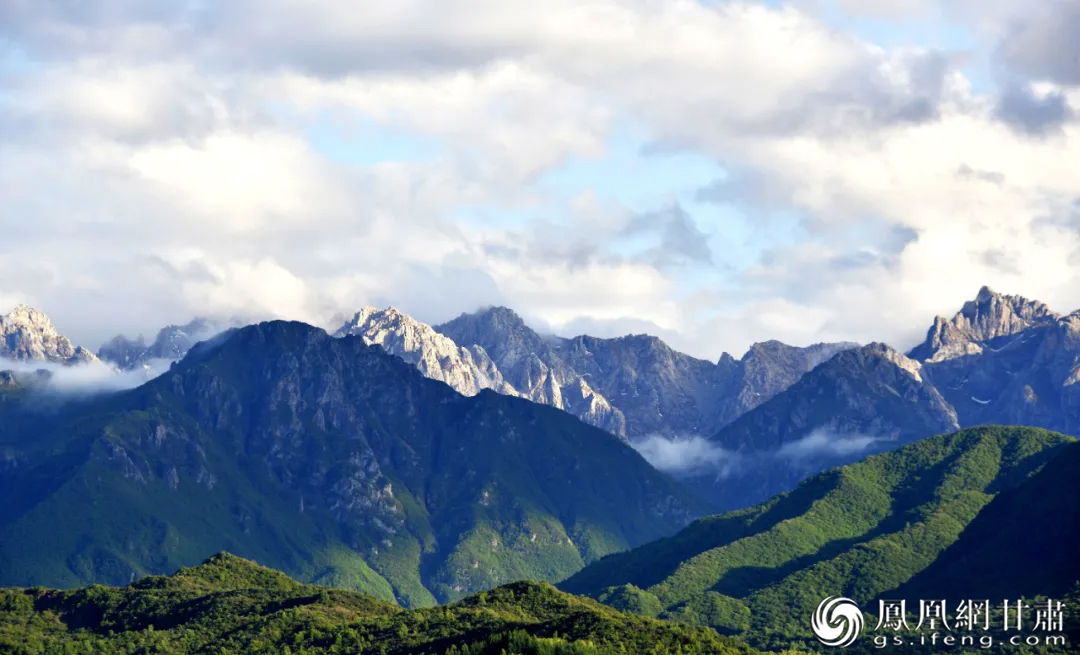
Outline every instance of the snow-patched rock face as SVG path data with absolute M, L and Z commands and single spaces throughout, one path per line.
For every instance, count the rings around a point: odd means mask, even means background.
M 459 346 L 451 339 L 437 332 L 430 326 L 414 319 L 391 307 L 383 310 L 367 307 L 362 309 L 335 332 L 334 337 L 357 336 L 370 345 L 378 345 L 388 352 L 414 365 L 427 377 L 444 382 L 463 395 L 473 396 L 483 389 L 490 389 L 506 395 L 520 395 L 514 387 L 506 382 L 483 348 L 476 346 L 468 348 Z
M 0 316 L 0 357 L 20 361 L 45 361 L 66 364 L 72 364 L 90 362 L 97 359 L 91 352 L 81 347 L 74 346 L 69 339 L 58 333 L 51 321 L 45 314 L 25 305 L 20 305 L 4 316 Z

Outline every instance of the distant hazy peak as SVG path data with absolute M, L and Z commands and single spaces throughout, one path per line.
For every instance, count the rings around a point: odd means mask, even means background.
M 507 307 L 499 306 L 494 306 L 480 309 L 471 313 L 462 313 L 457 317 L 435 327 L 435 329 L 456 339 L 455 333 L 462 334 L 468 332 L 479 333 L 501 333 L 510 334 L 514 333 L 523 334 L 542 340 L 541 336 L 531 329 L 517 313 Z
M 68 364 L 87 362 L 96 360 L 95 356 L 84 348 L 75 346 L 64 336 L 58 333 L 50 319 L 44 313 L 21 303 L 7 314 L 0 317 L 0 357 L 24 361 L 47 361 Z
M 98 358 L 111 363 L 123 370 L 129 370 L 148 365 L 154 360 L 180 360 L 198 342 L 215 336 L 228 327 L 237 327 L 243 323 L 235 318 L 223 322 L 203 317 L 197 317 L 183 325 L 171 324 L 159 330 L 152 343 L 148 344 L 142 334 L 133 340 L 123 335 L 119 335 L 103 344 L 98 351 Z
M 960 311 L 950 319 L 938 316 L 929 330 L 925 341 L 910 352 L 910 356 L 917 360 L 934 362 L 982 353 L 984 344 L 994 339 L 1013 335 L 1033 327 L 1051 323 L 1060 317 L 1041 302 L 1014 295 L 999 294 L 984 286 L 979 291 L 975 299 L 964 303 Z
M 516 324 L 525 325 L 524 320 L 513 310 L 504 306 L 493 306 L 478 310 L 473 315 L 486 318 L 489 320 L 512 324 Z
M 170 331 L 176 331 L 185 333 L 190 335 L 216 329 L 218 325 L 216 321 L 203 317 L 197 317 L 184 325 L 171 324 L 159 331 L 158 337 L 160 338 L 161 334 Z

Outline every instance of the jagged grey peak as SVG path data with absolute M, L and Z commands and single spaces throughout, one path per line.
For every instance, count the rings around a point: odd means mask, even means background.
M 0 317 L 0 358 L 22 361 L 45 361 L 66 364 L 88 363 L 97 359 L 91 352 L 81 347 L 74 346 L 69 339 L 59 333 L 46 315 L 25 305 L 19 305 L 6 315 Z
M 805 348 L 789 346 L 774 341 L 757 344 L 739 361 L 726 354 L 715 363 L 677 352 L 657 337 L 643 334 L 612 338 L 581 336 L 570 339 L 542 336 L 531 330 L 517 314 L 502 306 L 460 316 L 434 328 L 461 344 L 478 344 L 485 348 L 508 381 L 529 399 L 562 407 L 558 398 L 576 380 L 582 380 L 625 418 L 625 432 L 630 439 L 658 434 L 673 436 L 711 436 L 720 428 L 788 387 L 811 369 L 841 351 L 859 347 L 853 343 L 819 344 Z
M 544 337 L 528 327 L 516 313 L 506 307 L 493 307 L 470 314 L 464 314 L 434 329 L 459 344 L 482 348 L 490 357 L 507 382 L 513 386 L 522 397 L 567 411 L 588 423 L 606 430 L 622 438 L 627 435 L 627 421 L 622 411 L 613 405 L 609 397 L 598 387 L 593 378 L 587 378 L 568 364 L 558 352 L 565 340 L 554 337 Z
M 797 382 L 768 401 L 747 412 L 716 434 L 711 440 L 739 464 L 721 479 L 712 471 L 685 480 L 687 485 L 727 509 L 748 506 L 790 489 L 807 476 L 831 466 L 848 463 L 871 454 L 935 434 L 953 431 L 961 427 L 956 411 L 923 375 L 918 364 L 883 343 L 872 343 L 861 348 L 842 351 L 802 376 Z
M 966 302 L 960 311 L 951 319 L 936 317 L 923 343 L 911 351 L 910 356 L 914 359 L 926 362 L 938 362 L 959 357 L 981 354 L 988 343 L 999 338 L 1011 336 L 1035 326 L 1052 324 L 1059 317 L 1043 303 L 1018 296 L 999 294 L 984 286 L 980 290 L 974 300 Z
M 721 431 L 715 438 L 727 448 L 773 449 L 809 429 L 824 426 L 836 431 L 895 437 L 904 434 L 909 439 L 960 428 L 954 409 L 923 376 L 921 365 L 885 344 L 872 343 L 860 348 L 841 352 L 812 370 L 783 392 L 744 415 Z M 930 425 L 929 431 L 920 431 Z
M 121 370 L 129 370 L 137 367 L 147 351 L 147 346 L 142 335 L 133 340 L 123 335 L 117 335 L 100 346 L 97 353 L 98 358 L 113 365 Z
M 714 422 L 719 427 L 728 423 L 772 398 L 792 385 L 807 373 L 839 353 L 859 348 L 859 344 L 850 342 L 820 343 L 805 347 L 791 346 L 775 340 L 754 343 L 739 361 L 724 353 L 717 365 L 727 371 L 728 383 L 718 403 L 718 414 Z
M 1080 434 L 1080 358 L 1080 314 L 1075 313 L 1043 323 L 1037 323 L 1012 335 L 987 342 L 980 353 L 964 357 L 923 362 L 925 371 L 944 396 L 956 409 L 963 425 L 1006 424 L 1040 427 L 1073 435 Z
M 239 327 L 241 322 L 237 320 L 231 320 L 224 324 L 210 319 L 199 317 L 184 325 L 169 325 L 159 331 L 153 343 L 148 346 L 142 336 L 132 339 L 119 335 L 101 346 L 98 352 L 98 358 L 111 363 L 122 370 L 131 370 L 147 366 L 154 360 L 178 361 L 198 342 L 212 337 L 222 332 L 227 327 Z
M 675 351 L 657 337 L 641 334 L 610 339 L 582 336 L 557 341 L 558 351 L 564 362 L 613 402 L 626 417 L 628 436 L 635 438 L 658 434 L 675 436 L 710 433 L 713 426 L 710 417 L 722 387 L 722 377 L 716 364 Z
M 388 352 L 414 365 L 427 377 L 444 382 L 463 395 L 473 396 L 483 389 L 491 389 L 499 393 L 515 396 L 519 395 L 516 389 L 504 380 L 499 370 L 481 346 L 462 347 L 427 324 L 416 320 L 392 307 L 381 310 L 365 306 L 334 333 L 336 337 L 357 336 L 370 345 L 378 345 Z

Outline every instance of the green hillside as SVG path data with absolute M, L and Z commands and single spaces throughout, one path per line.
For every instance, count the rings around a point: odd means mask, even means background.
M 750 648 L 707 630 L 621 613 L 590 600 L 568 595 L 545 583 L 521 582 L 500 587 L 439 608 L 408 610 L 364 595 L 298 583 L 278 572 L 227 554 L 216 555 L 200 566 L 165 577 L 151 577 L 122 588 L 97 586 L 69 591 L 34 589 L 0 589 L 0 651 L 11 655 L 127 653 L 211 653 L 222 655 L 239 653 L 405 655 L 611 655 L 616 653 L 750 655 Z
M 1080 445 L 1070 438 L 1039 429 L 990 426 L 938 436 L 811 477 L 794 490 L 753 508 L 699 520 L 676 535 L 596 562 L 560 585 L 565 591 L 589 595 L 619 608 L 745 635 L 753 646 L 773 649 L 799 643 L 812 644 L 807 622 L 817 604 L 827 596 L 845 596 L 876 612 L 876 600 L 910 581 L 932 597 L 953 597 L 955 577 L 980 581 L 954 590 L 975 591 L 992 596 L 1063 595 L 1080 575 L 1077 555 L 1077 486 Z M 961 563 L 968 568 L 920 577 L 939 560 Z M 967 539 L 968 529 L 980 533 L 979 538 Z M 974 558 L 985 558 L 981 569 Z
M 942 590 L 964 597 L 1033 596 L 1059 593 L 1065 581 L 1080 580 L 1080 443 L 1073 443 L 1064 448 L 1036 474 L 1019 486 L 1002 490 L 968 525 L 957 540 L 931 564 L 891 595 L 903 598 L 927 597 Z
M 93 583 L 121 585 L 148 574 L 169 573 L 224 550 L 265 563 L 305 581 L 357 590 L 413 607 L 445 602 L 519 579 L 561 580 L 599 557 L 673 533 L 699 515 L 701 506 L 623 442 L 558 410 L 490 392 L 467 398 L 356 337 L 333 339 L 320 329 L 298 323 L 270 322 L 237 330 L 199 346 L 164 375 L 132 391 L 43 405 L 45 398 L 14 388 L 0 397 L 0 526 L 0 585 L 72 587 Z

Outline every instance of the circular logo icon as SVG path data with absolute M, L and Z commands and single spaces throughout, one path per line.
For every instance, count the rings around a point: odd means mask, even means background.
M 850 599 L 842 597 L 836 598 L 830 597 L 823 600 L 816 609 L 812 617 L 811 626 L 814 633 L 824 645 L 834 647 L 846 647 L 852 644 L 862 632 L 864 625 L 864 618 L 861 610 L 855 602 Z

